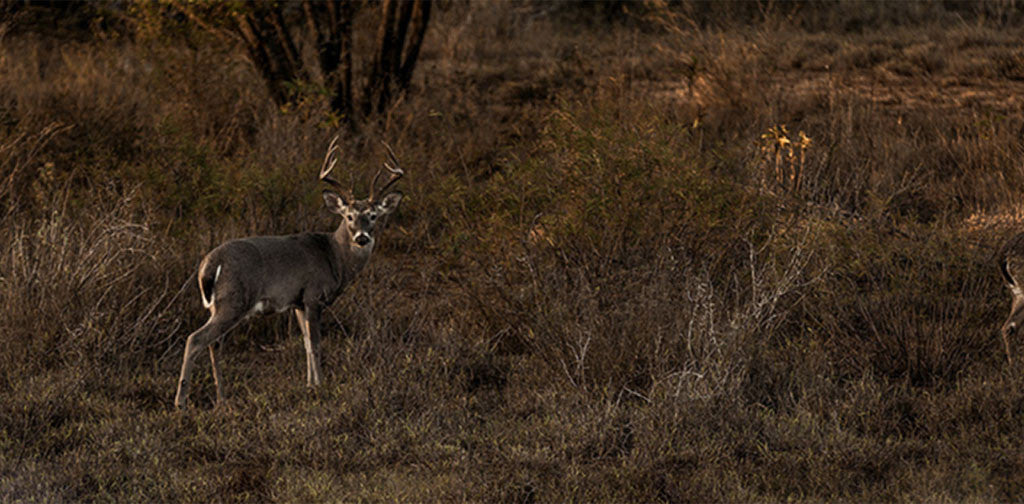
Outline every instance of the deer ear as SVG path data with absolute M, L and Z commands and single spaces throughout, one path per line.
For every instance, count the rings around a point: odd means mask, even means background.
M 330 190 L 324 190 L 322 194 L 327 209 L 333 213 L 341 215 L 345 208 L 349 206 L 342 196 Z
M 381 202 L 377 205 L 378 211 L 385 215 L 386 215 L 394 211 L 398 206 L 403 197 L 403 193 L 395 191 L 388 194 L 382 198 Z

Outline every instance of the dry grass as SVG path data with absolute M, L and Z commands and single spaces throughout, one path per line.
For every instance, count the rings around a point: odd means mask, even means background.
M 381 153 L 375 139 L 386 137 L 408 167 L 403 207 L 390 223 L 371 265 L 329 311 L 323 358 L 325 386 L 308 391 L 301 380 L 302 351 L 293 322 L 281 316 L 244 323 L 221 344 L 230 405 L 215 410 L 209 368 L 200 365 L 191 412 L 171 411 L 184 337 L 204 319 L 190 274 L 203 253 L 227 237 L 331 228 L 312 175 L 332 130 L 317 102 L 277 111 L 238 51 L 201 38 L 107 36 L 66 40 L 10 30 L 0 50 L 0 307 L 0 378 L 0 493 L 5 501 L 485 501 L 540 502 L 879 501 L 1013 501 L 1024 488 L 1023 358 L 1007 365 L 996 333 L 1007 300 L 991 256 L 1000 239 L 1016 228 L 1023 181 L 1019 92 L 1022 64 L 1015 10 L 918 3 L 858 10 L 841 1 L 833 6 L 807 3 L 801 17 L 736 3 L 725 15 L 690 2 L 671 12 L 652 4 L 625 23 L 614 4 L 593 12 L 551 9 L 541 4 L 453 4 L 439 13 L 411 93 L 387 115 L 344 141 L 343 180 L 364 189 Z M 786 139 L 811 138 L 802 151 L 775 150 L 784 124 Z

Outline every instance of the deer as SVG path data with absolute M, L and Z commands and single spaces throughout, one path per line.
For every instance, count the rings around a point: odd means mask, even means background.
M 306 356 L 306 380 L 308 388 L 319 386 L 322 379 L 320 361 L 321 316 L 367 264 L 375 245 L 374 231 L 383 227 L 384 218 L 396 210 L 403 197 L 400 191 L 387 191 L 405 174 L 394 152 L 385 142 L 387 157 L 371 182 L 368 198 L 358 200 L 330 175 L 338 161 L 337 136 L 329 144 L 318 178 L 339 191 L 323 190 L 322 195 L 326 209 L 342 218 L 334 233 L 310 232 L 279 236 L 252 236 L 228 241 L 214 248 L 201 261 L 197 272 L 201 301 L 210 314 L 207 322 L 187 337 L 174 405 L 179 410 L 187 408 L 190 378 L 196 359 L 204 349 L 208 349 L 216 391 L 216 406 L 224 403 L 223 380 L 219 372 L 213 344 L 241 322 L 252 316 L 293 311 L 303 337 Z M 386 168 L 389 179 L 378 189 L 374 189 Z
M 1010 314 L 1001 327 L 1001 333 L 1008 362 L 1012 364 L 1012 358 L 1010 346 L 1010 338 L 1016 335 L 1024 323 L 1024 287 L 1021 283 L 1024 278 L 1024 233 L 1019 233 L 1008 240 L 1002 247 L 998 255 L 1000 270 L 1012 297 Z

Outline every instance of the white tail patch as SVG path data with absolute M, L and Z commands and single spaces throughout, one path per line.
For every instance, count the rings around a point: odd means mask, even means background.
M 213 305 L 215 296 L 213 290 L 215 286 L 221 270 L 222 265 L 218 265 L 217 267 L 211 287 L 211 291 L 209 294 L 209 300 L 206 296 L 207 294 L 203 288 L 202 281 L 200 278 L 200 290 L 204 308 L 209 308 Z

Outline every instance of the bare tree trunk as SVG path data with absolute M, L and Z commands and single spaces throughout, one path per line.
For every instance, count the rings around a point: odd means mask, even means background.
M 365 115 L 380 111 L 378 107 L 382 98 L 381 94 L 388 84 L 386 72 L 390 66 L 389 57 L 395 44 L 394 35 L 394 27 L 398 4 L 398 0 L 383 0 L 381 6 L 382 17 L 378 28 L 377 45 L 377 51 L 364 92 L 363 103 L 363 111 Z
M 306 0 L 303 5 L 309 30 L 316 35 L 317 54 L 327 89 L 333 90 L 334 94 L 331 100 L 331 108 L 344 117 L 347 122 L 353 122 L 352 95 L 352 19 L 355 13 L 355 7 L 352 1 L 329 2 Z
M 308 76 L 302 66 L 302 62 L 278 4 L 259 3 L 254 5 L 252 12 L 235 14 L 236 27 L 244 42 L 251 59 L 269 88 L 272 99 L 279 105 L 284 105 L 291 100 L 292 94 L 288 88 L 289 83 L 304 79 Z
M 396 69 L 396 79 L 398 87 L 403 90 L 407 89 L 411 79 L 428 26 L 432 4 L 431 0 L 416 0 L 414 6 L 412 17 L 413 21 L 413 27 L 409 42 L 405 52 L 405 57 L 400 67 Z
M 407 89 L 427 30 L 432 4 L 431 0 L 381 0 L 374 56 L 365 70 L 367 77 L 357 106 L 353 81 L 355 70 L 353 66 L 353 24 L 359 4 L 356 0 L 304 0 L 301 5 L 300 23 L 314 39 L 319 64 L 326 88 L 332 92 L 330 107 L 352 126 L 358 118 L 356 106 L 364 117 L 383 112 L 397 95 Z M 294 27 L 289 25 L 295 18 L 285 2 L 256 2 L 243 4 L 245 8 L 230 15 L 233 19 L 233 31 L 241 38 L 252 61 L 276 104 L 285 105 L 295 100 L 294 84 L 308 80 L 312 74 L 304 65 L 295 40 Z M 186 0 L 178 8 L 183 12 L 198 19 Z
M 332 101 L 332 109 L 343 114 L 351 121 L 354 114 L 353 102 L 352 65 L 352 19 L 354 15 L 352 4 L 346 3 L 347 13 L 342 19 L 341 44 L 339 78 L 335 88 L 335 95 Z
M 386 69 L 388 76 L 393 78 L 399 69 L 401 61 L 403 46 L 405 44 L 408 28 L 412 15 L 413 8 L 415 4 L 413 1 L 405 1 L 401 3 L 401 9 L 395 29 L 394 43 L 390 48 L 390 52 L 387 56 L 387 64 Z
M 366 114 L 383 112 L 392 100 L 395 93 L 406 90 L 411 80 L 412 71 L 415 66 L 428 24 L 432 4 L 430 0 L 383 0 L 381 7 L 382 14 L 381 23 L 378 30 L 378 52 L 364 94 L 363 109 Z M 410 36 L 410 24 L 413 30 Z

